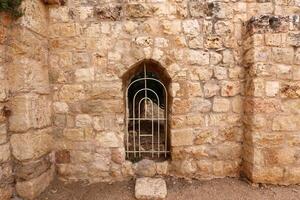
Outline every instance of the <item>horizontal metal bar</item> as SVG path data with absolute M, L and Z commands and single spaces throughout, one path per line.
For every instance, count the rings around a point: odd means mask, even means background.
M 142 134 L 140 134 L 140 136 L 151 137 L 152 137 L 152 135 Z
M 162 120 L 166 120 L 166 118 L 152 118 L 154 119 L 148 118 L 128 118 L 128 120 L 152 120 L 150 121 L 154 120 L 152 121 Z
M 155 153 L 159 153 L 157 152 L 164 153 L 168 153 L 171 151 L 145 151 L 141 150 L 143 151 L 126 151 L 126 153 L 133 153 L 137 152 L 146 153 L 153 153 L 151 152 Z

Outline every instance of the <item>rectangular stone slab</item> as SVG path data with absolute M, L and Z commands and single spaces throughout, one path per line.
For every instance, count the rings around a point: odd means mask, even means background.
M 154 200 L 161 199 L 165 199 L 167 195 L 167 188 L 165 180 L 164 180 L 161 178 L 139 178 L 136 180 L 135 191 L 135 197 L 138 199 L 156 199 Z

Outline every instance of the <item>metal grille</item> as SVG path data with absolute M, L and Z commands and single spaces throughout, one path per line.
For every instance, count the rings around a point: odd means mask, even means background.
M 139 77 L 131 82 L 126 89 L 126 127 L 126 155 L 128 159 L 133 158 L 133 159 L 140 158 L 167 158 L 168 152 L 168 130 L 167 122 L 168 124 L 167 105 L 168 101 L 167 90 L 163 83 L 159 79 L 148 75 L 146 64 L 143 65 L 143 77 Z M 129 95 L 129 91 L 133 88 L 137 88 L 133 94 Z

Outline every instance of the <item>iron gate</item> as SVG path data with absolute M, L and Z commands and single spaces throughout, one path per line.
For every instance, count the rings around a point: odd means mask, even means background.
M 159 158 L 163 156 L 166 158 L 169 152 L 168 149 L 168 106 L 168 96 L 166 86 L 157 78 L 149 77 L 148 74 L 146 64 L 143 65 L 143 77 L 132 81 L 128 86 L 126 90 L 126 158 L 142 158 L 146 155 Z M 143 87 L 137 90 L 132 96 L 128 96 L 129 90 L 137 84 L 143 85 Z M 147 85 L 152 82 L 160 85 L 160 87 L 152 88 Z M 157 94 L 157 88 L 161 88 L 162 89 L 161 93 Z M 148 145 L 147 141 L 151 143 Z

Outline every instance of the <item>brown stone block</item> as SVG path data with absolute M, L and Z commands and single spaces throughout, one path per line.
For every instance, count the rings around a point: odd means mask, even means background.
M 118 4 L 108 4 L 110 5 L 105 5 L 100 7 L 96 7 L 95 10 L 95 15 L 101 20 L 109 20 L 116 21 L 121 19 L 122 6 Z
M 9 143 L 5 143 L 7 144 L 0 145 L 0 163 L 6 162 L 10 160 L 11 154 L 10 147 Z
M 0 189 L 0 199 L 3 200 L 11 200 L 11 199 L 13 192 L 13 187 L 10 185 L 6 185 L 8 186 L 2 187 Z
M 279 115 L 275 117 L 274 117 L 272 125 L 272 130 L 277 131 L 295 131 L 299 129 L 300 127 L 300 115 Z
M 81 108 L 82 112 L 87 113 L 123 113 L 124 111 L 123 101 L 121 100 L 106 100 L 99 99 L 95 100 L 90 100 L 86 101 L 81 104 Z
M 300 182 L 300 167 L 290 167 L 286 169 L 285 174 L 284 180 L 285 184 L 299 184 Z
M 55 154 L 55 159 L 56 163 L 61 164 L 70 163 L 70 152 L 67 150 L 58 150 L 60 151 L 56 151 Z
M 244 105 L 244 109 L 246 113 L 269 113 L 276 112 L 280 111 L 280 101 L 276 99 L 266 99 L 254 98 L 252 99 L 245 99 Z
M 49 170 L 38 177 L 35 178 L 28 181 L 21 182 L 17 182 L 16 186 L 16 190 L 18 194 L 20 197 L 32 200 L 34 199 L 44 191 L 49 185 L 52 181 L 54 177 L 55 169 L 53 165 Z
M 137 4 L 127 4 L 125 7 L 125 11 L 124 9 L 125 15 L 129 18 L 145 18 L 153 16 L 153 15 L 157 9 L 153 6 L 151 6 L 147 4 L 135 3 Z
M 49 98 L 48 96 L 31 94 L 25 94 L 21 96 L 15 96 L 11 101 L 11 106 L 12 114 L 9 119 L 9 130 L 15 132 L 22 132 L 27 130 L 30 128 L 42 128 L 51 125 L 51 108 Z
M 51 166 L 50 158 L 47 156 L 46 156 L 34 161 L 24 162 L 19 162 L 15 163 L 15 167 L 14 169 L 15 175 L 18 181 L 25 181 L 30 180 L 39 176 L 48 170 Z
M 0 164 L 0 185 L 2 186 L 6 184 L 9 184 L 14 182 L 14 176 L 12 167 L 12 163 L 10 162 L 5 162 L 7 163 Z M 1 198 L 1 194 L 0 196 Z
M 256 183 L 268 183 L 273 184 L 282 182 L 283 178 L 283 169 L 279 167 L 268 167 L 254 166 L 252 172 L 252 181 Z
M 176 130 L 172 130 L 171 133 L 171 145 L 174 146 L 180 146 L 193 145 L 194 137 L 193 130 L 191 129 L 180 129 Z
M 53 144 L 52 129 L 50 128 L 48 129 L 43 129 L 34 131 L 30 131 L 26 133 L 22 134 L 13 134 L 11 137 L 11 143 L 12 153 L 15 158 L 21 161 L 24 161 L 30 159 L 36 159 L 50 152 L 53 148 Z

